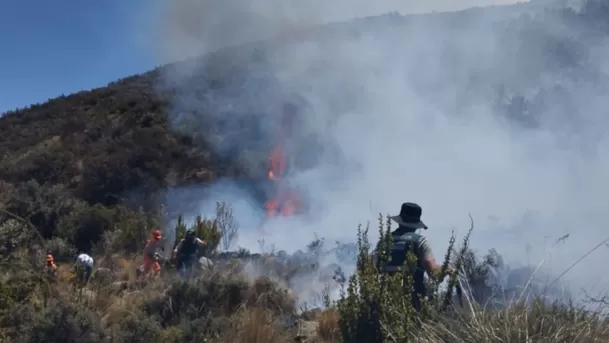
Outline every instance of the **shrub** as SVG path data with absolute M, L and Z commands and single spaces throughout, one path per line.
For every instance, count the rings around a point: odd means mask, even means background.
M 52 238 L 57 234 L 56 230 L 59 220 L 63 217 L 82 208 L 85 204 L 79 200 L 75 199 L 63 185 L 42 185 L 34 180 L 14 185 L 3 182 L 0 182 L 0 188 L 3 192 L 1 201 L 2 203 L 2 219 L 18 219 L 28 225 L 28 229 L 32 226 L 36 228 L 41 236 L 45 238 Z
M 121 206 L 110 208 L 98 204 L 93 206 L 88 206 L 67 216 L 62 218 L 59 224 L 59 236 L 61 237 L 81 251 L 90 252 L 95 245 L 101 242 L 105 232 L 113 232 L 114 239 L 112 245 L 102 248 L 117 251 L 124 251 L 133 252 L 140 251 L 145 243 L 145 239 L 155 224 L 154 218 L 142 211 L 136 212 Z
M 132 312 L 131 314 L 121 319 L 119 323 L 110 328 L 111 336 L 113 342 L 151 343 L 162 343 L 162 330 L 156 321 L 152 318 L 138 312 Z
M 52 254 L 56 262 L 73 262 L 76 256 L 77 251 L 75 247 L 71 245 L 65 240 L 61 238 L 57 237 L 47 241 L 45 245 L 47 252 Z
M 116 252 L 137 253 L 142 251 L 150 234 L 151 230 L 155 229 L 160 227 L 160 217 L 154 213 L 146 213 L 141 209 L 137 211 L 133 211 L 123 207 L 118 207 L 119 212 L 118 215 L 120 219 L 116 223 L 112 232 L 110 233 L 112 238 L 111 241 L 106 241 L 103 246 L 104 252 Z
M 114 223 L 115 210 L 99 205 L 94 205 L 96 206 L 86 207 L 67 216 L 60 220 L 58 231 L 59 236 L 75 246 L 78 250 L 90 252 L 93 245 L 99 241 L 105 231 L 110 231 Z
M 188 227 L 180 215 L 175 228 L 176 238 L 174 244 L 174 248 L 184 236 L 187 228 L 192 228 L 196 236 L 204 240 L 208 243 L 207 248 L 199 250 L 199 257 L 204 256 L 216 251 L 219 246 L 224 250 L 228 250 L 234 243 L 238 235 L 238 224 L 233 215 L 232 208 L 224 202 L 217 202 L 214 218 L 204 218 L 200 216 L 195 217 L 193 223 Z
M 32 324 L 28 334 L 28 342 L 99 342 L 103 340 L 106 334 L 99 317 L 92 311 L 83 307 L 78 307 L 74 304 L 67 303 L 60 300 L 53 300 L 37 317 Z
M 16 305 L 39 304 L 43 302 L 48 295 L 49 286 L 43 276 L 26 261 L 17 258 L 1 261 L 6 267 L 1 270 L 3 276 L 0 280 L 0 310 L 7 310 Z
M 237 313 L 235 317 L 235 329 L 229 332 L 226 336 L 222 338 L 221 342 L 242 343 L 282 343 L 288 341 L 286 333 L 282 328 L 275 320 L 273 313 L 263 308 L 247 308 L 247 307 Z
M 2 310 L 0 320 L 0 334 L 3 342 L 22 342 L 26 343 L 45 342 L 99 342 L 105 339 L 106 333 L 98 316 L 92 311 L 79 305 L 57 299 L 53 299 L 40 309 L 32 304 L 20 304 L 8 310 Z
M 9 219 L 0 224 L 0 256 L 8 256 L 15 251 L 18 247 L 27 245 L 35 239 L 35 234 L 32 229 L 20 221 L 15 219 Z
M 252 285 L 243 280 L 209 279 L 211 280 L 198 280 L 194 282 L 180 281 L 173 282 L 165 294 L 144 304 L 142 310 L 150 315 L 157 317 L 163 327 L 175 326 L 184 320 L 191 320 L 212 315 L 217 316 L 228 316 L 236 312 L 240 306 L 256 306 L 270 309 L 274 313 L 292 313 L 294 309 L 294 302 L 288 295 L 286 291 L 282 290 L 274 283 L 266 279 L 259 279 Z

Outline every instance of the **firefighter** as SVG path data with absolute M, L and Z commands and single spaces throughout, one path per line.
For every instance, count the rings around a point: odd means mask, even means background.
M 381 269 L 385 272 L 390 274 L 399 273 L 406 273 L 404 266 L 408 252 L 412 252 L 417 259 L 416 268 L 409 272 L 414 282 L 411 294 L 413 308 L 417 311 L 421 311 L 421 298 L 427 296 L 428 292 L 424 278 L 425 272 L 430 278 L 435 279 L 440 275 L 441 267 L 436 261 L 426 238 L 416 232 L 419 228 L 425 230 L 428 228 L 421 219 L 422 211 L 421 207 L 417 204 L 408 202 L 402 204 L 399 215 L 390 218 L 400 226 L 391 233 L 393 241 L 392 248 L 389 253 L 390 259 L 388 263 Z M 448 272 L 453 274 L 455 270 L 449 267 Z
M 152 231 L 151 237 L 147 242 L 147 244 L 144 250 L 144 263 L 141 269 L 143 276 L 147 276 L 152 270 L 156 276 L 161 270 L 161 266 L 158 261 L 158 251 L 162 248 L 160 240 L 162 239 L 161 231 L 157 229 Z
M 47 275 L 54 277 L 56 276 L 57 268 L 57 267 L 54 261 L 54 257 L 51 253 L 47 254 L 46 259 L 45 267 Z
M 193 267 L 197 259 L 199 248 L 207 246 L 207 242 L 197 237 L 196 236 L 193 228 L 188 228 L 184 238 L 180 240 L 173 252 L 174 258 L 178 259 L 176 267 L 181 277 L 187 279 L 191 277 Z

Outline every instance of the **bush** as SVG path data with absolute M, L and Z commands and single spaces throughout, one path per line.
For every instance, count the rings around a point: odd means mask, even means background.
M 35 234 L 32 229 L 19 220 L 13 219 L 9 219 L 0 224 L 0 256 L 4 256 L 6 257 L 13 253 L 18 247 L 27 245 L 28 244 L 35 240 Z
M 215 317 L 232 315 L 242 306 L 256 306 L 270 309 L 274 314 L 294 313 L 294 302 L 285 291 L 280 289 L 276 284 L 267 279 L 259 279 L 252 285 L 243 280 L 211 279 L 213 280 L 198 280 L 194 282 L 182 281 L 174 281 L 165 294 L 144 304 L 142 310 L 146 313 L 159 319 L 160 324 L 164 327 L 179 325 L 184 320 L 191 321 L 199 318 L 211 316 Z
M 223 250 L 228 250 L 234 243 L 238 235 L 238 224 L 234 217 L 230 206 L 223 202 L 217 202 L 214 217 L 210 219 L 199 216 L 195 217 L 193 222 L 189 227 L 185 224 L 182 216 L 179 216 L 175 229 L 176 237 L 174 244 L 174 248 L 184 236 L 187 228 L 193 229 L 196 236 L 206 241 L 208 244 L 205 249 L 199 249 L 199 257 L 215 252 L 220 245 Z
M 149 343 L 160 343 L 164 342 L 161 335 L 162 331 L 160 327 L 154 318 L 148 317 L 141 313 L 133 312 L 126 317 L 121 319 L 119 323 L 110 329 L 113 342 Z
M 141 250 L 150 231 L 155 225 L 156 221 L 147 214 L 141 211 L 135 212 L 122 206 L 118 206 L 110 208 L 98 204 L 93 206 L 88 206 L 65 217 L 63 217 L 59 224 L 58 235 L 74 246 L 80 251 L 90 252 L 95 245 L 101 242 L 105 232 L 112 232 L 113 238 L 112 244 L 102 248 L 117 251 L 137 252 Z
M 379 219 L 379 240 L 374 251 L 375 258 L 371 256 L 371 245 L 368 239 L 368 227 L 364 230 L 358 227 L 358 247 L 357 270 L 349 279 L 347 290 L 343 294 L 337 305 L 340 316 L 339 323 L 343 342 L 356 342 L 362 340 L 369 342 L 386 342 L 390 336 L 395 341 L 407 341 L 415 336 L 419 321 L 434 317 L 447 310 L 452 303 L 454 290 L 458 289 L 457 274 L 449 278 L 446 291 L 439 291 L 439 286 L 445 276 L 452 257 L 455 270 L 461 270 L 463 262 L 463 257 L 468 250 L 469 236 L 473 228 L 473 224 L 456 256 L 452 256 L 456 237 L 451 237 L 441 270 L 440 275 L 429 281 L 427 298 L 421 299 L 422 307 L 421 312 L 416 312 L 411 303 L 413 278 L 400 275 L 388 275 L 379 271 L 389 262 L 389 252 L 392 246 L 391 221 L 388 217 L 385 224 L 381 215 Z M 416 268 L 416 258 L 410 251 L 403 267 L 412 270 Z
M 363 231 L 360 226 L 358 230 L 358 240 L 359 254 L 357 260 L 357 270 L 349 279 L 348 286 L 337 305 L 340 316 L 339 324 L 343 342 L 367 342 L 376 343 L 384 342 L 391 331 L 399 331 L 398 341 L 406 341 L 413 330 L 415 318 L 414 311 L 410 302 L 411 290 L 401 285 L 403 280 L 398 274 L 391 277 L 378 272 L 376 261 L 371 257 L 371 247 L 368 237 L 368 227 Z M 389 225 L 385 231 L 381 217 L 379 248 L 381 248 L 381 242 L 387 241 Z M 387 253 L 382 249 L 377 249 L 379 263 L 387 262 Z M 412 263 L 411 255 L 407 263 Z
M 142 210 L 135 211 L 129 210 L 123 207 L 118 207 L 120 220 L 115 225 L 111 233 L 112 240 L 104 242 L 103 248 L 105 252 L 109 252 L 138 253 L 142 251 L 146 244 L 146 242 L 150 235 L 151 230 L 160 228 L 160 215 L 153 213 L 147 213 Z
M 68 243 L 67 241 L 61 238 L 57 237 L 47 241 L 45 245 L 47 252 L 52 254 L 56 262 L 73 262 L 76 256 L 77 252 L 76 248 Z
M 28 339 L 26 342 L 74 342 L 99 342 L 103 340 L 106 334 L 99 317 L 92 311 L 83 307 L 78 307 L 72 304 L 56 300 L 48 304 L 44 311 L 39 314 L 37 320 L 33 322 L 28 334 Z
M 3 312 L 0 321 L 0 329 L 3 336 L 3 342 L 33 343 L 38 342 L 100 342 L 105 339 L 106 333 L 98 316 L 92 311 L 81 306 L 57 299 L 49 302 L 41 309 L 31 304 L 21 304 Z
M 101 205 L 94 205 L 96 206 L 86 207 L 67 216 L 61 219 L 58 230 L 59 236 L 75 246 L 78 250 L 83 251 L 90 252 L 92 248 L 101 238 L 103 233 L 112 229 L 114 222 L 115 211 Z
M 58 223 L 61 218 L 73 212 L 81 209 L 85 204 L 81 201 L 75 199 L 63 185 L 42 185 L 32 179 L 30 181 L 14 185 L 3 182 L 0 182 L 0 190 L 2 190 L 2 200 L 1 198 L 2 209 L 1 220 L 14 219 L 18 219 L 29 227 L 33 226 L 38 230 L 38 234 L 45 238 L 51 238 L 55 236 Z

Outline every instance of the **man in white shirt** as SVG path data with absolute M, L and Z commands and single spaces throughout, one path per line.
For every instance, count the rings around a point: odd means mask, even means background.
M 89 281 L 92 273 L 94 263 L 94 259 L 90 255 L 82 253 L 77 256 L 74 267 L 76 273 L 77 279 L 80 283 L 85 284 Z

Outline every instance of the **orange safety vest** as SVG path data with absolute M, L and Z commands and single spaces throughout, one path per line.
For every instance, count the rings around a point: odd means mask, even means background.
M 152 253 L 156 252 L 158 240 L 152 238 L 148 240 L 144 250 L 144 258 L 146 259 L 150 259 L 149 255 L 152 255 L 149 250 L 154 248 L 154 252 L 153 250 Z

